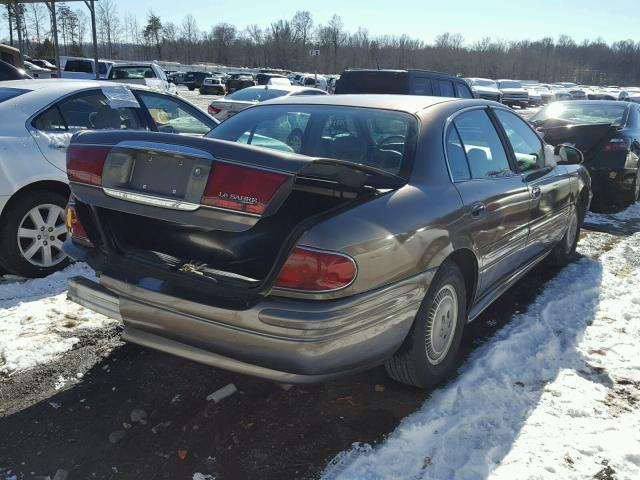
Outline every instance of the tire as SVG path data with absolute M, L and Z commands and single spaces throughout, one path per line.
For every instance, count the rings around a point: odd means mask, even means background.
M 466 291 L 464 278 L 459 268 L 453 262 L 445 262 L 438 270 L 420 307 L 410 331 L 401 347 L 385 364 L 386 371 L 395 381 L 422 388 L 432 387 L 449 378 L 455 370 L 457 362 L 457 356 L 466 319 Z
M 67 237 L 64 213 L 68 198 L 60 193 L 39 190 L 29 192 L 18 197 L 12 202 L 0 226 L 0 265 L 9 272 L 18 275 L 31 278 L 46 276 L 69 265 L 69 260 L 62 250 L 62 244 Z M 19 230 L 25 233 L 19 239 Z M 49 233 L 48 238 L 42 233 Z M 49 211 L 52 216 L 48 218 Z
M 189 86 L 188 89 L 190 91 L 194 91 L 195 89 L 195 87 L 191 86 Z
M 626 192 L 622 195 L 622 202 L 623 206 L 629 206 L 635 204 L 639 200 L 640 194 L 640 171 L 635 173 L 636 175 L 633 186 L 633 190 Z
M 572 211 L 565 234 L 557 245 L 554 247 L 549 256 L 550 261 L 557 266 L 564 266 L 568 264 L 576 258 L 576 248 L 579 240 L 581 227 L 583 221 L 584 211 L 583 202 L 580 202 Z

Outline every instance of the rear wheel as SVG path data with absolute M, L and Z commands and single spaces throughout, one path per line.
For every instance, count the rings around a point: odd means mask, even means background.
M 583 220 L 582 208 L 582 203 L 579 203 L 571 214 L 565 234 L 560 242 L 555 246 L 550 255 L 550 259 L 555 265 L 564 266 L 574 260 L 576 256 L 576 249 L 580 234 L 582 220 Z
M 68 198 L 59 193 L 35 190 L 16 199 L 3 219 L 0 229 L 0 264 L 8 271 L 14 274 L 27 277 L 39 277 L 48 275 L 68 265 L 69 261 L 63 250 L 63 243 L 67 237 L 65 217 L 65 208 Z
M 439 269 L 419 310 L 413 325 L 405 341 L 396 354 L 385 363 L 386 370 L 391 377 L 400 382 L 423 388 L 434 386 L 447 379 L 454 372 L 463 330 L 466 319 L 466 292 L 464 278 L 459 268 L 454 263 L 446 262 Z
M 636 174 L 632 190 L 624 193 L 623 198 L 623 202 L 624 206 L 631 205 L 635 203 L 639 200 L 640 196 L 640 170 Z

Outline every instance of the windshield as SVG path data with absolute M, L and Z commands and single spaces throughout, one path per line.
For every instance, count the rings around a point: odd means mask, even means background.
M 587 123 L 598 124 L 602 123 L 611 124 L 615 126 L 623 126 L 625 121 L 627 105 L 614 105 L 597 102 L 588 104 L 582 103 L 556 103 L 543 108 L 530 118 L 531 123 L 542 122 L 551 119 L 559 119 L 568 121 L 572 123 Z
M 11 88 L 0 88 L 0 103 L 16 97 L 28 92 L 30 90 Z
M 481 86 L 497 88 L 497 83 L 491 80 L 479 79 L 475 79 L 473 80 L 472 81 L 472 85 L 477 86 Z
M 289 91 L 262 87 L 255 88 L 247 88 L 235 92 L 225 97 L 226 98 L 232 100 L 241 101 L 260 102 L 283 96 L 289 93 Z
M 522 86 L 519 82 L 513 81 L 500 81 L 499 83 L 498 81 L 499 88 L 522 88 Z
M 401 112 L 363 108 L 320 105 L 266 105 L 245 110 L 223 122 L 209 133 L 208 137 L 231 141 L 315 157 L 335 159 L 362 164 L 384 170 L 392 174 L 407 177 L 413 159 L 418 129 L 417 120 L 412 115 Z

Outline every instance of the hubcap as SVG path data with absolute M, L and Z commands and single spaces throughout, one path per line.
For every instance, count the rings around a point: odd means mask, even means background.
M 427 357 L 428 361 L 433 365 L 437 365 L 442 362 L 448 353 L 451 346 L 456 329 L 458 318 L 458 305 L 457 294 L 453 285 L 445 285 L 438 292 L 429 311 L 427 322 L 425 345 Z
M 565 247 L 566 249 L 566 253 L 570 252 L 576 239 L 578 223 L 577 212 L 574 212 L 570 218 L 570 222 L 568 226 L 566 237 L 566 243 Z
M 20 223 L 17 234 L 18 247 L 23 258 L 33 265 L 46 268 L 52 267 L 62 262 L 66 257 L 63 248 L 63 243 L 66 239 L 68 234 L 65 222 L 65 212 L 60 206 L 52 204 L 43 204 L 29 210 Z

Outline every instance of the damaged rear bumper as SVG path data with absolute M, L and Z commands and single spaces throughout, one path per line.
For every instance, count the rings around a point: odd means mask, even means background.
M 144 288 L 102 275 L 99 284 L 84 278 L 70 279 L 68 298 L 86 307 L 115 318 L 121 318 L 124 324 L 123 339 L 141 345 L 215 367 L 285 383 L 309 383 L 321 381 L 368 368 L 381 363 L 398 349 L 407 334 L 435 272 L 430 271 L 376 290 L 344 299 L 325 301 L 302 301 L 269 296 L 246 310 L 221 308 L 185 300 L 167 293 Z

